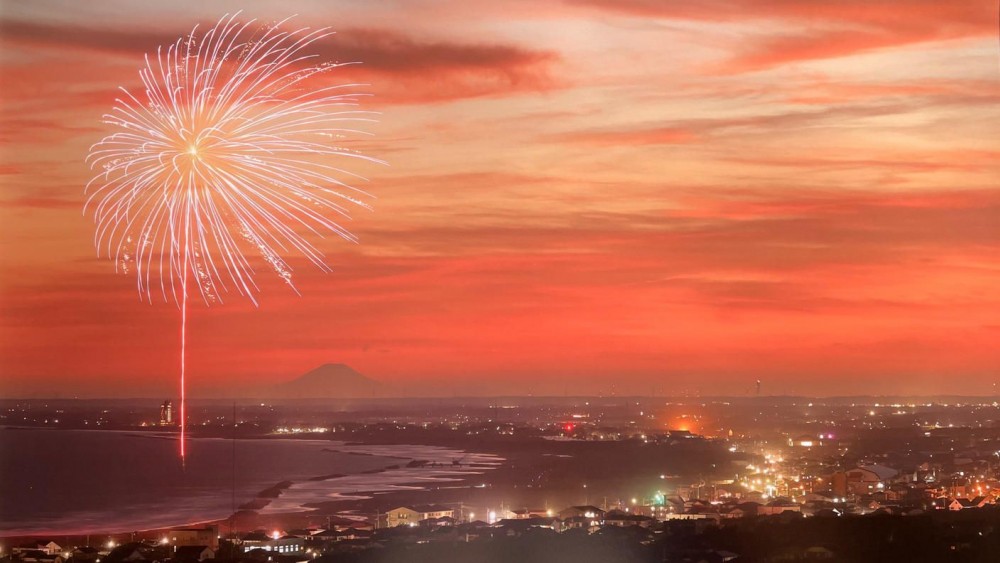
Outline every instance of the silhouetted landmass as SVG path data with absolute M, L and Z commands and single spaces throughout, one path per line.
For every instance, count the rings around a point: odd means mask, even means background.
M 286 399 L 297 398 L 369 398 L 375 396 L 379 391 L 380 387 L 379 383 L 359 373 L 347 365 L 329 363 L 318 367 L 295 379 L 276 386 L 274 390 L 274 397 Z

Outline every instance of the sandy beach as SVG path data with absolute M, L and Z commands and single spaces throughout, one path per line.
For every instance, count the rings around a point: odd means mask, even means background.
M 360 509 L 358 502 L 389 494 L 420 492 L 482 480 L 475 477 L 500 465 L 503 460 L 495 455 L 467 452 L 457 448 L 405 445 L 364 445 L 313 439 L 260 438 L 236 441 L 238 453 L 235 530 L 245 531 L 263 526 L 284 526 L 285 522 L 325 524 L 327 516 L 341 512 L 357 514 Z M 196 482 L 184 481 L 186 473 L 159 478 L 149 472 L 162 465 L 155 456 L 160 448 L 169 458 L 173 444 L 159 439 L 137 440 L 125 433 L 87 433 L 107 442 L 111 452 L 126 438 L 129 446 L 142 445 L 150 450 L 142 460 L 156 462 L 148 470 L 137 466 L 137 473 L 148 475 L 135 483 L 106 482 L 99 474 L 74 485 L 65 492 L 53 490 L 43 493 L 60 499 L 75 490 L 87 488 L 95 500 L 66 504 L 44 516 L 7 515 L 2 536 L 81 535 L 151 533 L 168 528 L 216 521 L 226 533 L 234 524 L 231 507 L 233 496 L 229 441 L 212 438 L 193 438 L 195 451 L 188 464 L 213 465 L 217 474 L 213 479 Z M 175 479 L 181 484 L 140 500 L 117 492 L 113 485 L 124 491 L 146 490 L 159 481 Z M 129 513 L 121 512 L 115 502 L 129 502 Z M 69 437 L 61 433 L 40 434 L 45 439 Z M 269 464 L 267 472 L 261 469 L 260 464 Z M 276 464 L 274 456 L 286 457 Z M 259 483 L 255 489 L 246 489 L 253 483 Z

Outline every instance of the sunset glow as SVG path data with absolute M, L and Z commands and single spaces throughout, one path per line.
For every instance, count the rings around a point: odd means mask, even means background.
M 318 271 L 302 255 L 287 257 L 301 298 L 279 276 L 259 275 L 259 308 L 240 298 L 188 310 L 187 365 L 192 396 L 251 395 L 327 362 L 345 363 L 403 393 L 751 395 L 759 378 L 763 394 L 993 393 L 998 368 L 1000 157 L 995 3 L 978 0 L 814 3 L 785 0 L 685 3 L 573 0 L 547 3 L 414 2 L 404 12 L 390 3 L 301 4 L 295 22 L 337 32 L 313 45 L 319 57 L 341 63 L 335 82 L 366 84 L 364 106 L 381 112 L 370 137 L 350 147 L 390 164 L 363 163 L 356 172 L 372 178 L 374 213 L 356 213 L 346 226 L 361 243 L 309 237 L 333 272 Z M 179 344 L 175 304 L 137 299 L 134 275 L 116 277 L 113 265 L 93 252 L 93 219 L 81 214 L 88 148 L 112 131 L 100 118 L 115 102 L 117 86 L 142 90 L 136 70 L 156 47 L 241 8 L 247 17 L 272 22 L 291 15 L 265 2 L 77 3 L 42 0 L 5 4 L 0 19 L 0 120 L 0 392 L 5 396 L 174 396 Z M 209 146 L 178 138 L 178 157 L 214 159 Z M 251 266 L 269 274 L 264 260 Z

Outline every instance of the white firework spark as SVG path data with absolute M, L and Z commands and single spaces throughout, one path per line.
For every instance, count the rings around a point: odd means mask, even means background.
M 119 130 L 92 146 L 87 161 L 100 172 L 88 183 L 87 209 L 94 210 L 97 252 L 115 260 L 117 270 L 134 271 L 140 296 L 151 301 L 155 292 L 178 303 L 184 300 L 188 274 L 196 282 L 204 302 L 211 303 L 232 288 L 257 304 L 254 272 L 248 253 L 258 254 L 292 289 L 292 269 L 282 256 L 297 252 L 325 271 L 330 270 L 321 253 L 308 238 L 331 233 L 353 242 L 356 238 L 337 221 L 347 218 L 351 204 L 367 208 L 369 195 L 344 180 L 365 180 L 337 165 L 346 158 L 380 162 L 334 143 L 334 139 L 365 133 L 354 128 L 360 123 L 373 121 L 371 112 L 358 110 L 357 84 L 324 85 L 318 78 L 343 64 L 316 61 L 308 46 L 333 34 L 327 29 L 280 30 L 288 20 L 266 26 L 238 22 L 235 15 L 222 18 L 214 27 L 199 35 L 197 25 L 189 35 L 147 57 L 140 73 L 145 95 L 135 96 L 126 89 L 104 121 Z
M 85 211 L 92 206 L 96 224 L 95 245 L 126 273 L 134 269 L 140 296 L 151 302 L 157 284 L 164 300 L 173 299 L 180 307 L 180 457 L 185 458 L 186 399 L 185 388 L 188 279 L 194 280 L 204 301 L 210 305 L 232 286 L 257 305 L 253 266 L 244 252 L 256 252 L 293 290 L 291 269 L 282 255 L 295 251 L 328 272 L 323 255 L 307 238 L 331 232 L 350 241 L 356 238 L 334 218 L 347 218 L 349 205 L 367 206 L 368 195 L 340 178 L 365 179 L 340 168 L 336 162 L 346 158 L 382 162 L 333 144 L 333 139 L 359 133 L 352 124 L 373 121 L 371 113 L 357 110 L 359 94 L 351 91 L 357 84 L 323 85 L 317 78 L 342 64 L 315 62 L 316 57 L 307 53 L 308 46 L 333 34 L 326 29 L 281 31 L 279 24 L 252 28 L 254 22 L 238 23 L 235 16 L 226 16 L 200 36 L 196 26 L 190 35 L 148 57 L 139 73 L 146 92 L 139 97 L 126 90 L 103 120 L 119 130 L 92 146 L 86 161 L 100 170 L 85 188 L 90 194 Z

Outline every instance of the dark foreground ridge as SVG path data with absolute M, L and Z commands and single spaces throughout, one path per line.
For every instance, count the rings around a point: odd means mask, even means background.
M 557 533 L 549 529 L 517 527 L 516 520 L 494 532 L 463 541 L 443 536 L 461 534 L 461 530 L 439 534 L 427 530 L 395 529 L 379 531 L 374 536 L 381 541 L 361 551 L 354 551 L 348 545 L 316 560 L 325 563 L 427 563 L 449 561 L 511 563 L 652 562 L 759 563 L 809 561 L 824 561 L 830 563 L 905 562 L 919 563 L 1000 562 L 1000 507 L 985 510 L 960 512 L 941 511 L 914 517 L 879 515 L 805 518 L 791 514 L 735 520 L 705 527 L 697 521 L 670 521 L 650 530 L 639 527 L 604 527 L 592 534 L 580 528 Z
M 426 524 L 377 529 L 355 528 L 350 519 L 332 519 L 330 529 L 292 530 L 281 535 L 263 530 L 247 533 L 236 539 L 213 539 L 218 527 L 192 528 L 133 535 L 132 540 L 93 547 L 59 545 L 47 538 L 15 545 L 13 551 L 5 548 L 2 563 L 273 563 L 442 563 L 760 563 L 803 562 L 850 563 L 983 563 L 1000 561 L 1000 506 L 976 511 L 939 511 L 916 516 L 876 515 L 806 518 L 794 513 L 723 521 L 675 520 L 648 525 L 613 525 L 570 527 L 559 532 L 542 518 L 502 520 L 491 525 L 478 521 L 456 525 Z

